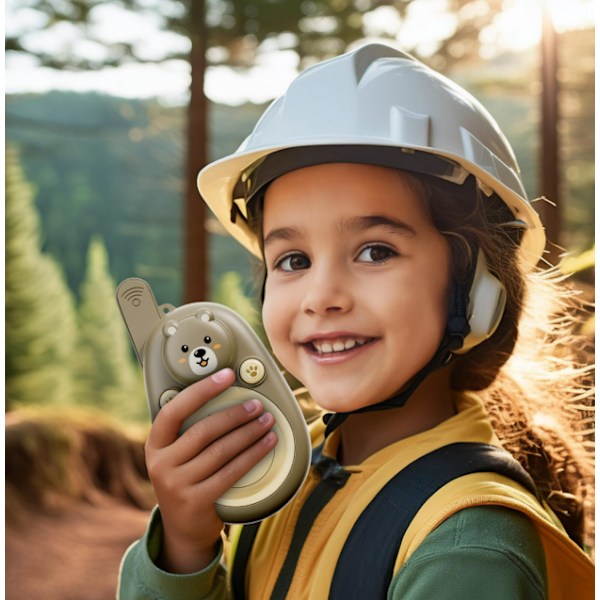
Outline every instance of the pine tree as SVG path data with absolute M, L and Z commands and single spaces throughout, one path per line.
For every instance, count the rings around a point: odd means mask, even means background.
M 214 301 L 225 305 L 234 310 L 247 321 L 250 326 L 262 337 L 264 337 L 260 314 L 250 298 L 244 294 L 242 278 L 238 272 L 230 271 L 223 274 L 219 280 L 216 291 L 214 295 Z
M 88 250 L 86 274 L 80 290 L 80 303 L 78 311 L 79 337 L 76 365 L 76 385 L 78 401 L 84 404 L 90 404 L 122 416 L 136 418 L 147 415 L 140 369 L 135 365 L 129 340 L 115 298 L 115 283 L 109 273 L 108 256 L 103 241 L 98 237 L 93 237 Z
M 6 152 L 5 205 L 5 279 L 6 409 L 21 405 L 70 403 L 72 396 L 72 362 L 76 329 L 74 302 L 59 265 L 41 250 L 39 217 L 34 202 L 34 190 L 24 177 L 16 150 L 9 147 Z

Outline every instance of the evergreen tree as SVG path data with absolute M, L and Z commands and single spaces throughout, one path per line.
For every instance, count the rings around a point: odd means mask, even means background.
M 219 280 L 216 291 L 214 295 L 214 301 L 225 305 L 237 312 L 239 315 L 243 317 L 264 342 L 266 342 L 266 336 L 262 323 L 260 312 L 250 298 L 245 295 L 242 278 L 239 273 L 232 271 L 223 274 Z
M 103 241 L 97 236 L 92 239 L 88 250 L 86 275 L 81 287 L 78 319 L 79 340 L 76 361 L 76 386 L 78 402 L 93 405 L 124 417 L 139 417 L 147 415 L 140 370 L 135 364 L 129 340 L 115 298 L 115 283 L 109 273 L 108 256 Z
M 260 317 L 256 307 L 250 299 L 244 294 L 242 278 L 239 273 L 231 271 L 223 274 L 218 283 L 216 291 L 214 295 L 214 301 L 225 305 L 239 313 L 254 329 L 259 325 Z
M 34 205 L 34 189 L 24 178 L 17 151 L 9 147 L 6 152 L 5 201 L 5 321 L 6 367 L 6 409 L 20 405 L 68 403 L 72 397 L 72 376 L 71 369 L 76 329 L 74 302 L 59 265 L 50 257 L 41 251 L 39 217 Z

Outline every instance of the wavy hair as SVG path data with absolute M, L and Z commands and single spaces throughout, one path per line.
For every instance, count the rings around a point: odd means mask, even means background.
M 502 201 L 494 194 L 488 197 L 480 191 L 472 176 L 461 186 L 430 177 L 409 177 L 420 191 L 435 226 L 448 239 L 452 254 L 453 276 L 458 281 L 465 275 L 473 258 L 469 248 L 480 247 L 486 256 L 489 269 L 505 286 L 507 293 L 506 308 L 498 329 L 491 337 L 467 353 L 455 357 L 451 387 L 458 392 L 473 391 L 482 398 L 499 439 L 531 475 L 544 498 L 557 515 L 573 539 L 583 546 L 593 547 L 594 463 L 593 368 L 591 358 L 590 340 L 579 333 L 580 325 L 588 307 L 578 292 L 568 285 L 567 278 L 556 268 L 531 268 L 521 262 L 518 251 L 522 227 Z
M 572 289 L 557 268 L 531 268 L 523 264 L 518 252 L 524 224 L 518 221 L 499 197 L 494 194 L 488 197 L 480 190 L 474 177 L 469 177 L 461 186 L 437 178 L 400 171 L 422 199 L 435 226 L 448 239 L 452 257 L 452 279 L 456 282 L 463 280 L 470 271 L 474 248 L 480 248 L 486 256 L 489 270 L 504 284 L 507 294 L 506 307 L 498 328 L 492 336 L 465 354 L 456 356 L 453 365 L 451 385 L 454 392 L 473 392 L 481 397 L 500 440 L 530 474 L 542 495 L 564 525 L 571 538 L 584 547 L 593 548 L 594 503 L 593 422 L 593 375 L 589 339 L 577 332 L 588 307 L 577 292 Z M 265 189 L 250 206 L 249 224 L 262 240 L 262 209 Z M 264 292 L 265 274 L 263 270 L 262 279 Z

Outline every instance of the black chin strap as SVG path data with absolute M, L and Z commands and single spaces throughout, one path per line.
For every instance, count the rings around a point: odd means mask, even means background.
M 426 377 L 439 368 L 450 363 L 454 356 L 453 351 L 462 347 L 465 338 L 470 332 L 468 321 L 468 308 L 469 294 L 475 272 L 476 260 L 474 260 L 468 277 L 463 283 L 454 283 L 449 302 L 448 321 L 446 331 L 438 349 L 428 363 L 395 395 L 382 402 L 353 411 L 338 413 L 328 413 L 323 417 L 326 424 L 325 437 L 329 435 L 347 419 L 349 415 L 402 407 Z

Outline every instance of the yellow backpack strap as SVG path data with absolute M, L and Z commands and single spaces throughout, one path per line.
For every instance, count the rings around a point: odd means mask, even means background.
M 524 488 L 513 480 L 496 473 L 487 472 L 469 474 L 452 481 L 430 497 L 417 513 L 406 531 L 396 558 L 394 569 L 394 575 L 417 549 L 426 536 L 445 520 L 457 512 L 469 507 L 487 505 L 502 506 L 516 510 L 528 516 L 535 524 L 543 544 L 548 574 L 549 600 L 592 600 L 594 596 L 594 566 L 591 560 L 579 546 L 569 538 L 557 517 L 545 503 L 541 503 Z

